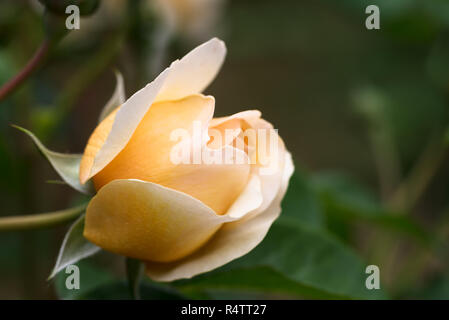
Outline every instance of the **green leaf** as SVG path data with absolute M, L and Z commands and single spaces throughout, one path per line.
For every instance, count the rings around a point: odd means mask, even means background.
M 337 295 L 293 281 L 270 267 L 262 266 L 255 266 L 257 267 L 239 268 L 221 272 L 210 273 L 203 277 L 199 277 L 192 281 L 179 285 L 179 288 L 187 295 L 191 294 L 195 295 L 198 289 L 207 292 L 213 290 L 238 292 L 240 294 L 255 292 L 270 295 L 274 295 L 279 294 L 291 297 L 298 297 L 316 299 L 344 299 L 345 297 Z
M 79 180 L 79 169 L 82 155 L 78 154 L 66 154 L 54 152 L 46 148 L 33 133 L 28 130 L 18 126 L 14 125 L 12 126 L 28 135 L 33 141 L 36 146 L 46 158 L 50 163 L 55 170 L 65 182 L 78 191 L 87 194 L 94 194 L 94 189 L 93 185 L 91 181 L 86 182 L 85 184 L 81 184 Z
M 116 300 L 131 299 L 133 298 L 130 294 L 128 290 L 126 282 L 122 281 L 117 281 L 115 282 L 106 284 L 98 287 L 84 294 L 77 296 L 77 299 L 112 300 L 110 299 Z M 144 300 L 176 300 L 185 299 L 185 296 L 184 296 L 175 290 L 169 287 L 164 286 L 160 286 L 148 284 L 144 284 L 141 288 L 141 298 Z
M 282 292 L 303 297 L 317 297 L 324 298 L 335 297 L 346 298 L 379 299 L 386 298 L 382 290 L 368 290 L 365 286 L 366 275 L 365 270 L 366 266 L 355 253 L 332 237 L 317 230 L 307 228 L 298 224 L 287 222 L 278 221 L 272 227 L 265 240 L 251 252 L 244 256 L 213 272 L 196 277 L 190 280 L 183 280 L 175 283 L 179 288 L 189 290 L 196 287 L 200 289 L 210 288 L 245 289 L 264 291 Z
M 69 265 L 73 264 L 81 260 L 98 252 L 100 248 L 96 246 L 83 237 L 84 223 L 85 216 L 83 215 L 72 225 L 65 236 L 58 255 L 56 263 L 48 279 L 52 278 L 60 271 Z
M 140 298 L 140 282 L 142 278 L 144 267 L 143 263 L 139 260 L 127 257 L 126 260 L 126 268 L 128 284 L 129 291 L 131 295 L 134 299 L 139 300 Z
M 290 180 L 287 192 L 282 202 L 282 211 L 279 219 L 287 221 L 288 220 L 307 226 L 314 229 L 324 229 L 325 225 L 324 216 L 319 199 L 312 188 L 307 175 L 304 172 L 297 168 Z
M 391 211 L 384 209 L 377 199 L 368 191 L 350 179 L 342 175 L 331 173 L 315 175 L 313 182 L 315 191 L 319 194 L 327 213 L 330 215 L 338 216 L 346 221 L 353 221 L 357 220 L 362 221 L 371 222 L 379 225 L 414 237 L 426 245 L 430 240 L 430 236 L 427 231 L 414 222 L 409 218 Z
M 445 300 L 449 299 L 449 275 L 439 275 L 431 280 L 418 290 L 412 290 L 411 294 L 406 295 L 405 299 L 414 299 L 437 300 Z
M 114 91 L 111 97 L 104 107 L 101 113 L 99 119 L 99 123 L 103 120 L 113 111 L 119 106 L 123 104 L 126 101 L 124 82 L 122 74 L 118 71 L 115 71 L 116 81 L 116 86 Z
M 102 287 L 114 282 L 118 279 L 108 271 L 103 268 L 100 268 L 88 261 L 81 261 L 75 264 L 79 267 L 80 285 L 79 289 L 73 290 L 68 290 L 65 284 L 68 275 L 63 272 L 59 273 L 55 278 L 54 285 L 57 296 L 61 299 L 70 300 L 74 299 L 78 299 L 83 296 L 91 292 L 100 287 Z
M 129 290 L 127 283 L 108 271 L 88 261 L 82 261 L 76 264 L 79 268 L 80 280 L 80 287 L 76 290 L 71 290 L 67 289 L 65 283 L 68 275 L 62 273 L 58 274 L 55 279 L 55 289 L 57 294 L 60 299 L 80 300 L 85 299 L 134 299 Z M 185 297 L 174 288 L 161 284 L 153 283 L 149 281 L 143 281 L 140 287 L 141 299 L 184 299 Z
M 432 80 L 443 89 L 445 89 L 449 80 L 449 46 L 442 36 L 441 39 L 437 39 L 434 44 L 430 51 L 429 55 L 426 62 L 426 68 L 429 75 Z

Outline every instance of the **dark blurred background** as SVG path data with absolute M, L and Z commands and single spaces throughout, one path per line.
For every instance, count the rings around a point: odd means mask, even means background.
M 9 124 L 17 124 L 31 130 L 53 151 L 81 153 L 88 138 L 97 123 L 99 113 L 115 87 L 114 68 L 123 72 L 128 97 L 149 82 L 172 61 L 215 35 L 227 43 L 228 56 L 220 74 L 206 92 L 216 97 L 216 116 L 228 115 L 246 109 L 257 108 L 277 128 L 292 153 L 296 165 L 324 206 L 324 220 L 330 233 L 355 250 L 364 258 L 381 266 L 384 284 L 393 297 L 404 298 L 419 290 L 413 297 L 449 298 L 449 284 L 444 259 L 447 249 L 432 250 L 395 231 L 395 219 L 370 218 L 369 210 L 386 210 L 388 215 L 410 218 L 421 228 L 443 240 L 449 236 L 448 195 L 449 168 L 446 155 L 449 119 L 449 1 L 439 0 L 337 0 L 270 0 L 176 1 L 123 1 L 103 0 L 95 13 L 81 20 L 81 28 L 70 32 L 58 45 L 38 70 L 16 91 L 0 103 L 0 216 L 7 216 L 51 211 L 68 207 L 85 199 L 68 187 L 45 181 L 59 179 L 46 160 L 40 156 L 28 138 Z M 27 232 L 0 232 L 0 299 L 57 298 L 54 286 L 46 281 L 68 224 L 56 228 Z M 41 5 L 36 1 L 0 0 L 0 86 L 24 66 L 45 36 Z M 365 7 L 374 3 L 380 7 L 380 30 L 367 30 Z M 123 270 L 117 258 L 106 255 L 97 262 L 112 273 L 121 274 Z M 335 201 L 348 206 L 345 214 L 335 213 Z M 171 9 L 154 7 L 161 2 L 170 3 Z M 189 1 L 203 9 L 188 9 Z

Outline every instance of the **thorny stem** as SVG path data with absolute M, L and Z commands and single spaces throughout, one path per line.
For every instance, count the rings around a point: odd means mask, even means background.
M 16 76 L 11 79 L 0 88 L 0 101 L 4 100 L 4 99 L 22 84 L 38 67 L 43 60 L 44 60 L 48 53 L 50 48 L 50 41 L 46 38 L 42 43 L 29 62 L 25 66 Z

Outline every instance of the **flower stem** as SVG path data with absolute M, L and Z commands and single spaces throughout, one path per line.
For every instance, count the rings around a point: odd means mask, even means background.
M 50 41 L 47 39 L 45 39 L 40 46 L 31 59 L 19 73 L 0 88 L 0 102 L 4 99 L 23 83 L 37 68 L 43 60 L 47 55 L 49 51 L 50 47 Z
M 20 216 L 4 217 L 0 217 L 0 231 L 10 231 L 25 230 L 43 228 L 53 226 L 73 219 L 80 215 L 84 211 L 87 206 L 87 203 L 72 208 L 46 213 L 36 214 L 32 215 Z

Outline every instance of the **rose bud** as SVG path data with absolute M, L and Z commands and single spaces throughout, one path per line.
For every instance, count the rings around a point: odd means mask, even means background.
M 103 112 L 103 119 L 90 136 L 81 161 L 79 176 L 82 185 L 91 179 L 97 192 L 86 209 L 84 237 L 105 250 L 144 261 L 147 275 L 154 280 L 167 281 L 186 278 L 215 269 L 247 253 L 260 243 L 281 211 L 280 205 L 293 170 L 292 160 L 281 139 L 270 123 L 262 119 L 259 111 L 251 110 L 220 118 L 213 118 L 215 99 L 201 93 L 217 74 L 227 53 L 224 43 L 217 39 L 213 39 L 196 48 L 180 60 L 175 61 L 154 80 L 119 106 L 113 106 Z

